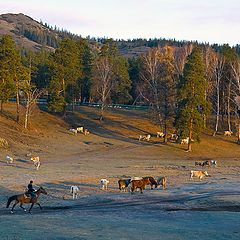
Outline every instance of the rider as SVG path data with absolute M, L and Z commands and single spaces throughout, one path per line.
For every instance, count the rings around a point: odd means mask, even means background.
M 28 189 L 27 193 L 29 194 L 31 198 L 34 198 L 36 196 L 35 193 L 35 188 L 34 190 L 32 183 L 33 185 L 33 183 L 32 179 L 28 185 Z

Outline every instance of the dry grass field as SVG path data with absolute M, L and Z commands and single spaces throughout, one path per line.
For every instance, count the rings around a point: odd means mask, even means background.
M 98 109 L 81 106 L 77 112 L 68 112 L 65 119 L 35 109 L 29 131 L 24 129 L 14 121 L 14 105 L 9 104 L 0 119 L 0 137 L 4 138 L 10 143 L 10 148 L 0 151 L 0 233 L 1 239 L 43 239 L 42 231 L 45 239 L 147 239 L 190 239 L 193 235 L 195 239 L 201 239 L 199 225 L 204 228 L 208 226 L 205 239 L 239 239 L 240 235 L 240 193 L 239 186 L 240 178 L 240 146 L 236 144 L 236 138 L 219 135 L 212 137 L 210 133 L 203 133 L 201 144 L 193 144 L 193 152 L 187 153 L 184 146 L 171 141 L 167 145 L 162 143 L 156 136 L 158 129 L 148 118 L 148 112 L 123 110 L 112 110 L 106 113 L 104 122 L 98 122 Z M 13 216 L 5 206 L 8 197 L 24 191 L 29 180 L 33 180 L 35 185 L 44 187 L 48 191 L 48 196 L 41 196 L 40 201 L 45 209 L 41 212 L 36 205 L 33 209 L 32 215 L 26 215 L 18 206 Z M 130 177 L 135 176 L 167 176 L 167 190 L 156 189 L 151 191 L 148 186 L 142 195 L 138 192 L 132 194 L 119 192 L 117 182 L 119 178 Z M 203 167 L 212 176 L 200 181 L 189 181 L 189 170 L 202 170 L 203 168 L 194 166 L 194 162 L 199 160 L 217 160 L 217 167 Z M 68 129 L 77 126 L 84 126 L 90 131 L 89 135 L 69 133 Z M 42 166 L 36 171 L 27 154 L 40 156 Z M 103 191 L 99 189 L 99 181 L 102 177 L 110 180 L 109 191 Z M 79 199 L 71 200 L 70 185 L 77 185 L 80 189 Z M 149 134 L 153 136 L 149 142 L 143 141 L 138 141 L 139 134 Z M 14 156 L 14 164 L 7 164 L 5 159 L 6 155 Z

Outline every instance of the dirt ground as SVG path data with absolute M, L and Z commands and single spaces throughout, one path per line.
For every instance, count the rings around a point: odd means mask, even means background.
M 12 120 L 12 106 L 10 105 L 5 115 L 0 117 L 0 135 L 9 141 L 11 148 L 0 152 L 0 233 L 1 239 L 145 239 L 202 239 L 204 233 L 204 239 L 240 239 L 240 146 L 234 143 L 236 137 L 226 137 L 218 134 L 214 139 L 210 133 L 204 133 L 200 144 L 194 144 L 192 154 L 184 151 L 185 146 L 181 146 L 173 141 L 166 145 L 162 143 L 161 139 L 154 137 L 148 142 L 138 141 L 139 134 L 145 134 L 149 133 L 154 136 L 159 129 L 149 121 L 147 112 L 122 110 L 113 110 L 106 115 L 103 124 L 98 121 L 98 110 L 86 107 L 81 107 L 78 113 L 68 113 L 65 120 L 37 110 L 33 117 L 33 122 L 29 131 L 23 129 Z M 48 195 L 41 195 L 39 201 L 43 207 L 42 211 L 35 205 L 32 211 L 32 215 L 25 213 L 17 206 L 13 215 L 5 208 L 8 197 L 23 192 L 29 180 L 33 180 L 36 187 L 42 186 L 47 190 Z M 143 194 L 138 193 L 119 192 L 117 183 L 118 179 L 136 176 L 151 176 L 156 177 L 167 176 L 167 190 L 158 189 L 150 190 L 148 186 Z M 189 180 L 189 171 L 206 169 L 211 176 L 202 180 Z M 195 167 L 194 162 L 198 160 L 217 160 L 218 165 L 214 167 Z M 78 126 L 84 126 L 91 132 L 86 136 L 80 133 L 76 135 L 69 133 L 68 128 Z M 37 172 L 26 154 L 39 155 L 42 165 Z M 70 185 L 77 185 L 80 189 L 79 199 L 71 200 Z M 99 182 L 100 178 L 107 178 L 110 182 L 108 191 L 99 190 Z M 14 156 L 14 164 L 7 164 L 5 159 L 6 155 Z

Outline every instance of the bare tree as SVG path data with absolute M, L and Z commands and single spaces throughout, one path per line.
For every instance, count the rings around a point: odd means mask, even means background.
M 213 135 L 214 136 L 215 136 L 218 130 L 219 123 L 220 109 L 220 87 L 221 81 L 223 77 L 224 72 L 224 68 L 225 60 L 223 56 L 218 54 L 216 54 L 213 63 L 214 83 L 215 93 L 216 91 L 216 97 L 214 100 L 216 107 L 215 106 L 216 118 L 215 129 Z
M 188 57 L 191 53 L 193 49 L 193 44 L 187 44 L 182 47 L 176 47 L 173 52 L 174 61 L 175 69 L 177 75 L 180 76 L 183 74 L 183 70 Z
M 95 62 L 94 77 L 95 83 L 93 87 L 94 91 L 96 91 L 99 96 L 100 96 L 101 106 L 101 112 L 100 121 L 104 120 L 103 119 L 105 109 L 107 105 L 107 100 L 111 91 L 113 87 L 113 78 L 114 74 L 113 69 L 113 64 L 110 58 L 106 56 L 100 56 Z
M 231 66 L 233 74 L 233 79 L 234 77 L 232 84 L 233 88 L 232 92 L 233 92 L 235 106 L 237 119 L 236 123 L 237 131 L 238 143 L 240 143 L 240 61 L 239 59 L 237 60 L 231 64 Z

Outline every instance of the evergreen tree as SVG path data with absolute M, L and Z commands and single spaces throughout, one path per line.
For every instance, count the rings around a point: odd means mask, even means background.
M 179 88 L 178 93 L 178 105 L 176 121 L 176 126 L 178 134 L 180 138 L 184 138 L 189 137 L 188 151 L 192 151 L 191 143 L 192 145 L 192 140 L 200 141 L 200 133 L 204 126 L 204 114 L 207 114 L 209 106 L 205 98 L 206 80 L 202 54 L 200 49 L 196 47 L 192 52 L 188 58 L 183 71 L 183 76 L 180 80 Z
M 4 102 L 6 102 L 9 98 L 14 96 L 16 94 L 17 99 L 18 101 L 19 87 L 19 82 L 22 74 L 22 65 L 20 59 L 20 54 L 17 52 L 15 44 L 11 36 L 6 35 L 5 34 L 0 41 L 0 93 L 1 109 L 2 111 L 2 106 Z M 17 103 L 17 121 L 19 121 L 19 106 Z
M 74 101 L 76 96 L 75 91 L 73 95 L 73 92 L 76 87 L 77 81 L 82 75 L 82 65 L 78 47 L 75 41 L 68 39 L 64 39 L 61 43 L 59 48 L 55 52 L 52 56 L 50 63 L 51 67 L 51 74 L 50 81 L 48 89 L 51 95 L 49 99 L 49 109 L 55 112 L 59 112 L 59 110 L 66 112 L 66 104 Z M 59 100 L 59 106 L 56 108 L 57 103 Z

